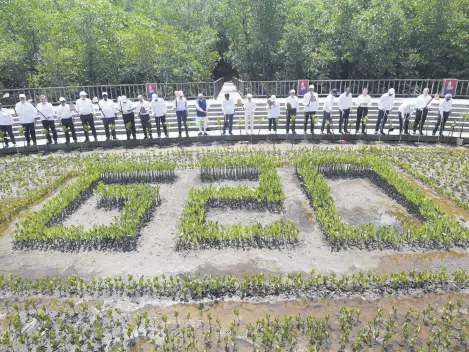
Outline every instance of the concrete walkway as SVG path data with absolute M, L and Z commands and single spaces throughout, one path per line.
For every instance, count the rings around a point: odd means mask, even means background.
M 230 98 L 234 99 L 235 103 L 238 99 L 241 99 L 241 96 L 238 91 L 236 87 L 231 80 L 227 82 L 225 82 L 216 100 L 218 101 L 222 101 L 223 100 L 226 93 L 230 93 Z

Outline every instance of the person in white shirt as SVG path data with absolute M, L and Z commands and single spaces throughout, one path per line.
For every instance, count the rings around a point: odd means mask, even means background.
M 368 109 L 372 104 L 372 100 L 370 96 L 368 94 L 368 90 L 369 89 L 365 88 L 362 91 L 362 95 L 359 95 L 356 100 L 355 104 L 358 105 L 357 112 L 356 129 L 355 133 L 358 134 L 359 130 L 360 123 L 362 123 L 362 133 L 366 135 L 365 125 L 363 122 L 363 118 L 368 115 Z
M 179 91 L 174 103 L 176 111 L 178 126 L 179 138 L 181 138 L 182 130 L 182 125 L 184 125 L 186 136 L 187 137 L 189 137 L 188 132 L 187 121 L 188 107 L 188 103 L 182 91 Z
M 383 136 L 385 134 L 383 130 L 387 121 L 389 115 L 392 109 L 394 102 L 395 95 L 395 91 L 392 87 L 388 92 L 382 95 L 379 100 L 378 105 L 379 108 L 377 121 L 375 129 L 375 134 L 378 134 L 378 130 Z
M 299 104 L 298 97 L 294 94 L 296 93 L 294 89 L 290 90 L 290 95 L 286 100 L 287 115 L 286 132 L 288 134 L 290 129 L 291 117 L 297 115 L 297 109 Z M 296 135 L 295 128 L 295 119 L 291 125 L 292 133 Z
M 404 126 L 404 132 L 405 134 L 409 134 L 408 129 L 409 120 L 412 114 L 415 109 L 415 105 L 412 101 L 408 101 L 401 104 L 398 109 L 399 124 L 400 128 L 400 132 L 398 133 L 402 134 L 403 128 L 403 124 Z
M 222 102 L 222 110 L 224 114 L 224 118 L 223 133 L 225 136 L 226 132 L 226 126 L 228 123 L 229 127 L 229 134 L 232 135 L 232 131 L 233 121 L 235 110 L 235 104 L 233 99 L 230 99 L 230 94 L 226 92 L 225 97 L 225 98 Z
M 57 134 L 55 126 L 54 108 L 51 103 L 47 102 L 47 97 L 44 95 L 40 95 L 40 103 L 36 106 L 38 113 L 40 119 L 43 126 L 43 129 L 47 131 L 46 135 L 47 139 L 47 144 L 51 144 L 52 140 L 50 132 L 52 132 L 53 137 L 54 141 L 54 144 L 57 144 Z
M 157 133 L 159 138 L 161 134 L 161 125 L 162 125 L 165 136 L 168 137 L 167 127 L 165 123 L 166 123 L 166 119 L 167 107 L 165 102 L 162 98 L 158 98 L 157 93 L 153 94 L 152 99 L 151 105 L 157 128 Z
M 202 93 L 199 93 L 195 103 L 196 109 L 196 122 L 198 126 L 199 130 L 199 135 L 203 135 L 201 134 L 207 135 L 206 129 L 208 124 L 208 120 L 207 111 L 209 107 L 206 99 L 204 98 Z M 203 122 L 203 127 L 202 129 L 201 122 L 202 120 Z
M 7 133 L 10 138 L 14 146 L 16 146 L 15 137 L 14 138 L 13 127 L 13 118 L 9 111 L 5 109 L 3 109 L 3 105 L 4 104 L 0 103 L 0 131 L 2 131 L 5 145 L 6 149 L 9 145 L 9 142 L 7 138 Z
M 437 122 L 433 131 L 432 135 L 436 134 L 439 128 L 440 128 L 440 136 L 442 136 L 444 131 L 445 125 L 450 114 L 452 109 L 452 95 L 450 94 L 446 94 L 445 99 L 440 102 L 439 107 L 439 113 L 438 117 Z
M 15 106 L 14 110 L 18 117 L 19 121 L 23 128 L 23 132 L 25 136 L 28 146 L 30 146 L 30 142 L 32 138 L 32 140 L 34 145 L 36 145 L 35 120 L 37 115 L 37 111 L 32 104 L 26 101 L 26 97 L 23 93 L 19 95 L 20 101 Z
M 318 108 L 318 97 L 317 93 L 314 92 L 314 85 L 310 85 L 309 88 L 309 92 L 304 95 L 303 100 L 305 118 L 304 123 L 304 133 L 306 133 L 308 124 L 309 120 L 311 124 L 311 133 L 314 133 L 313 128 L 314 130 L 313 119 L 314 117 Z
M 136 109 L 139 115 L 142 126 L 142 127 L 144 134 L 144 139 L 147 139 L 149 134 L 150 139 L 152 139 L 152 135 L 150 117 L 150 109 L 151 107 L 149 102 L 145 100 L 144 99 L 142 95 L 138 95 L 138 100 L 136 105 Z
M 280 104 L 276 101 L 276 97 L 277 96 L 273 95 L 268 99 L 266 107 L 267 111 L 267 115 L 269 122 L 269 132 L 271 132 L 272 123 L 273 125 L 275 133 L 277 130 L 277 123 L 276 119 L 280 116 Z
M 249 126 L 248 125 L 250 126 L 250 133 L 253 134 L 254 121 L 254 117 L 256 109 L 256 104 L 252 99 L 252 94 L 247 94 L 247 102 L 245 102 L 243 106 L 245 111 L 245 131 L 247 135 Z
M 102 99 L 98 102 L 98 106 L 101 110 L 103 123 L 106 137 L 106 141 L 109 141 L 110 137 L 110 133 L 109 129 L 111 124 L 113 127 L 111 133 L 114 140 L 117 140 L 116 133 L 115 125 L 116 115 L 116 106 L 113 100 L 108 98 L 107 92 L 102 92 Z
M 77 138 L 75 129 L 73 121 L 72 113 L 70 105 L 66 104 L 66 100 L 63 96 L 59 98 L 60 105 L 56 107 L 55 111 L 56 111 L 57 116 L 63 126 L 65 126 L 65 133 L 66 143 L 70 143 L 70 136 L 69 132 L 71 131 L 74 142 L 77 143 Z
M 76 102 L 75 108 L 80 116 L 80 120 L 81 120 L 85 136 L 85 142 L 90 142 L 89 137 L 89 129 L 91 129 L 95 142 L 97 142 L 97 135 L 94 122 L 94 107 L 92 101 L 87 97 L 87 93 L 81 90 L 80 94 L 80 98 Z
M 132 134 L 133 139 L 136 140 L 136 132 L 135 121 L 134 110 L 135 108 L 133 102 L 128 99 L 124 94 L 118 99 L 119 105 L 118 103 L 118 108 L 122 113 L 124 125 L 126 130 L 127 140 L 130 140 L 130 135 Z
M 345 92 L 340 95 L 338 101 L 338 106 L 340 114 L 339 127 L 339 133 L 343 134 L 342 129 L 342 124 L 344 127 L 345 133 L 351 133 L 347 130 L 348 126 L 348 122 L 352 104 L 353 104 L 351 90 L 348 86 Z
M 334 98 L 337 94 L 338 90 L 334 88 L 326 98 L 324 102 L 323 111 L 323 117 L 321 129 L 321 133 L 324 133 L 324 128 L 326 124 L 326 121 L 328 121 L 327 128 L 327 134 L 331 134 L 331 130 L 330 129 L 332 122 L 332 114 L 333 110 Z
M 423 127 L 425 123 L 428 112 L 428 106 L 432 100 L 432 98 L 429 94 L 429 88 L 425 88 L 422 94 L 417 97 L 416 102 L 417 109 L 413 129 L 413 134 L 415 134 L 418 126 L 420 135 L 424 134 L 423 133 Z

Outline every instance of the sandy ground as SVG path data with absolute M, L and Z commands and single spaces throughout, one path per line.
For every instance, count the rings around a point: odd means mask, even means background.
M 278 170 L 286 197 L 284 214 L 275 214 L 212 209 L 208 213 L 208 218 L 215 218 L 227 224 L 237 221 L 250 222 L 256 219 L 268 223 L 276 221 L 280 217 L 286 217 L 296 225 L 300 232 L 300 243 L 294 247 L 277 250 L 262 249 L 238 250 L 234 249 L 187 251 L 175 252 L 175 240 L 178 222 L 190 188 L 204 185 L 197 170 L 178 170 L 176 183 L 170 184 L 161 184 L 162 204 L 154 210 L 152 220 L 143 228 L 137 251 L 129 253 L 91 252 L 68 253 L 31 251 L 27 252 L 11 251 L 11 238 L 7 235 L 0 237 L 0 273 L 14 273 L 30 277 L 77 275 L 87 277 L 128 274 L 151 276 L 165 274 L 197 273 L 210 274 L 226 274 L 241 275 L 245 272 L 286 273 L 293 271 L 308 273 L 313 269 L 319 272 L 331 272 L 344 273 L 353 271 L 370 270 L 381 272 L 408 269 L 438 268 L 457 269 L 469 266 L 468 251 L 442 252 L 420 254 L 411 252 L 350 250 L 332 253 L 316 221 L 306 197 L 300 188 L 293 169 L 286 168 Z M 110 221 L 101 217 L 113 217 L 114 213 L 96 209 L 91 197 L 89 209 L 83 207 L 66 221 L 89 223 Z M 371 183 L 366 181 L 360 184 L 358 191 L 362 193 L 367 189 L 366 196 L 379 203 L 383 196 L 376 192 Z M 341 195 L 355 202 L 357 189 L 350 193 Z M 226 181 L 222 184 L 240 185 L 246 182 L 236 182 Z M 361 202 L 366 210 L 368 202 Z M 247 182 L 250 186 L 257 183 Z M 373 212 L 372 206 L 367 212 Z
M 92 196 L 85 202 L 81 205 L 79 209 L 69 216 L 63 223 L 66 226 L 74 225 L 76 226 L 83 225 L 86 230 L 94 225 L 103 225 L 107 226 L 114 222 L 114 218 L 119 216 L 119 210 L 117 209 L 106 210 L 106 209 L 97 207 L 97 196 Z

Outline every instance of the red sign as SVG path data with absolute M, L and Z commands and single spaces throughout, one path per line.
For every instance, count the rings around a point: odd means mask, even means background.
M 304 95 L 308 92 L 309 88 L 309 80 L 298 80 L 298 86 L 297 93 L 299 96 L 303 96 Z
M 446 79 L 445 78 L 444 83 L 443 95 L 450 94 L 454 97 L 456 95 L 456 91 L 458 80 L 456 79 Z
M 151 99 L 153 95 L 157 93 L 157 84 L 155 83 L 146 83 L 146 93 L 147 99 Z

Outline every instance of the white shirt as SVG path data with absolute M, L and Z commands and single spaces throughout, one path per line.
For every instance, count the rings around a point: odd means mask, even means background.
M 2 110 L 0 110 L 0 126 L 6 126 L 13 125 L 13 118 L 9 111 L 5 109 L 2 108 Z
M 294 97 L 290 96 L 288 98 L 287 96 L 286 102 L 287 106 L 289 104 L 291 105 L 291 109 L 297 109 L 299 103 L 298 98 L 299 97 L 293 96 Z
M 266 104 L 267 114 L 269 119 L 276 118 L 280 116 L 280 104 L 277 102 L 273 102 L 275 103 L 271 106 L 268 104 Z
M 251 115 L 255 113 L 256 108 L 256 104 L 255 102 L 251 100 L 250 102 L 249 100 L 244 103 L 245 114 L 247 115 Z
M 187 101 L 185 97 L 178 97 L 180 98 L 176 98 L 174 102 L 174 105 L 176 109 L 176 111 L 187 111 L 188 109 L 188 105 Z
M 99 106 L 101 109 L 102 114 L 102 118 L 115 118 L 116 116 L 116 106 L 113 100 L 109 99 L 105 100 L 103 99 L 99 101 Z
M 324 102 L 323 111 L 325 111 L 329 113 L 332 113 L 333 109 L 334 97 L 332 94 L 329 94 L 326 98 Z
M 161 98 L 157 98 L 157 100 L 152 100 L 151 105 L 152 111 L 154 115 L 154 116 L 159 117 L 166 115 L 167 109 L 167 107 L 165 101 Z
M 233 115 L 235 111 L 235 107 L 234 100 L 230 98 L 231 99 L 224 99 L 222 102 L 222 109 L 224 114 L 227 115 Z
M 339 110 L 351 109 L 353 102 L 352 98 L 352 94 L 350 92 L 348 95 L 344 92 L 339 96 L 338 103 Z
M 15 110 L 18 115 L 19 120 L 20 124 L 23 124 L 34 123 L 37 112 L 33 105 L 32 104 L 28 102 L 22 103 L 23 102 L 18 102 L 15 106 Z
M 359 106 L 360 107 L 370 107 L 372 104 L 372 100 L 371 96 L 367 95 L 366 96 L 362 94 L 357 97 L 355 104 Z
M 379 100 L 378 104 L 379 110 L 389 111 L 393 109 L 392 108 L 394 103 L 394 98 L 395 98 L 394 94 L 390 96 L 388 93 L 384 93 Z
M 94 109 L 92 101 L 88 98 L 87 98 L 84 100 L 81 99 L 81 98 L 76 101 L 76 109 L 80 115 L 88 115 L 94 113 Z
M 72 117 L 72 113 L 68 104 L 65 104 L 63 107 L 60 103 L 60 105 L 56 107 L 56 109 L 57 117 L 60 119 L 67 119 Z
M 132 101 L 128 100 L 125 101 L 121 101 L 118 106 L 119 109 L 121 109 L 121 112 L 124 114 L 134 113 L 133 112 L 134 105 Z
M 317 111 L 318 107 L 318 97 L 317 93 L 313 92 L 313 94 L 312 94 L 309 92 L 304 95 L 303 99 L 304 111 L 307 112 L 313 112 Z
M 452 99 L 451 99 L 448 101 L 445 100 L 447 99 L 442 99 L 444 100 L 440 102 L 439 107 L 439 112 L 442 116 L 443 114 L 443 112 L 450 112 L 452 109 Z
M 41 121 L 46 120 L 54 120 L 54 109 L 52 104 L 48 102 L 44 103 L 44 105 L 41 101 L 41 103 L 37 104 L 38 116 L 40 117 Z
M 399 106 L 398 111 L 404 116 L 408 114 L 412 115 L 412 114 L 415 109 L 415 104 L 414 104 L 411 102 L 405 102 Z
M 417 109 L 421 110 L 425 108 L 426 106 L 428 109 L 428 105 L 432 98 L 431 95 L 424 96 L 423 94 L 421 95 L 419 95 L 416 100 Z
M 137 114 L 138 112 L 140 116 L 144 115 L 148 115 L 150 111 L 150 104 L 148 101 L 144 100 L 143 101 L 143 102 L 138 101 L 136 104 L 136 108 Z

